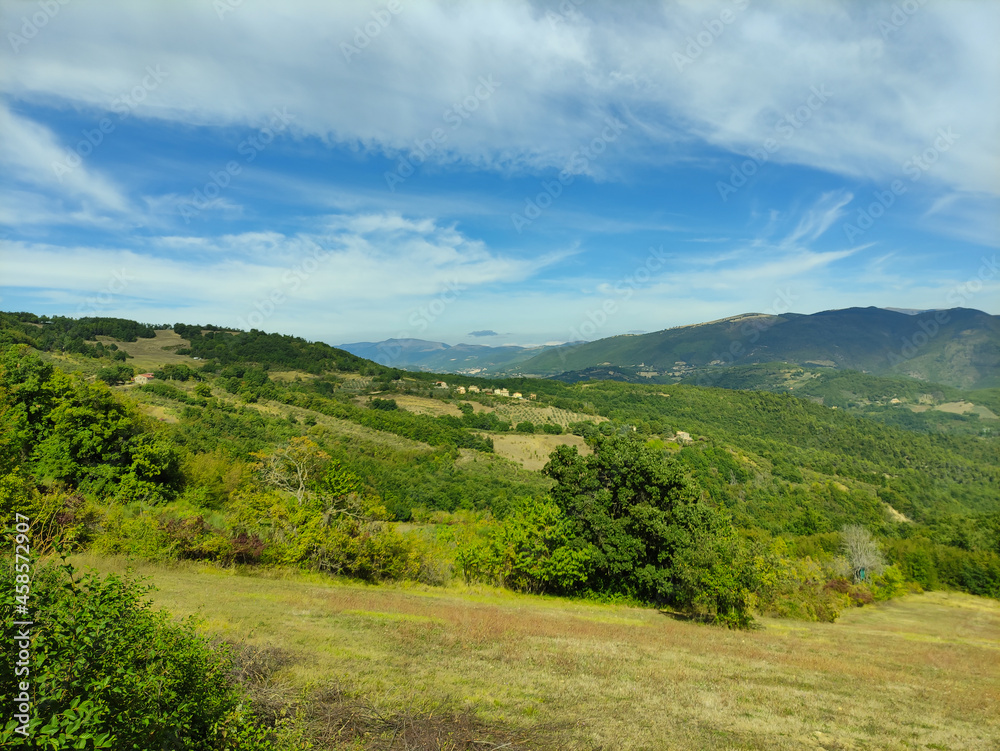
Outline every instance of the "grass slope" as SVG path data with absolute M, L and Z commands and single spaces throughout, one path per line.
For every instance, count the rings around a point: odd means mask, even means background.
M 837 625 L 764 620 L 765 630 L 734 633 L 674 620 L 654 610 L 516 595 L 487 589 L 370 586 L 322 581 L 315 577 L 257 578 L 209 567 L 137 565 L 158 588 L 152 599 L 177 615 L 197 614 L 211 633 L 289 652 L 292 661 L 267 684 L 269 700 L 292 700 L 305 687 L 320 691 L 336 686 L 367 697 L 382 715 L 415 708 L 427 713 L 451 704 L 471 709 L 486 725 L 549 728 L 549 742 L 537 742 L 531 748 L 608 749 L 961 749 L 993 751 L 1000 740 L 1000 603 L 963 595 L 932 593 L 847 613 Z M 87 557 L 77 562 L 105 572 L 125 570 L 123 560 Z

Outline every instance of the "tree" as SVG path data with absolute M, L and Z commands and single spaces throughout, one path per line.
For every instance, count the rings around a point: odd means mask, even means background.
M 589 560 L 589 550 L 570 546 L 570 526 L 558 507 L 549 501 L 531 499 L 518 501 L 502 521 L 487 527 L 484 536 L 459 546 L 455 559 L 468 582 L 480 581 L 517 590 L 536 593 L 545 591 L 568 592 L 586 579 Z
M 254 452 L 250 455 L 258 460 L 253 466 L 264 482 L 294 495 L 301 506 L 309 495 L 311 481 L 317 477 L 330 457 L 313 441 L 304 437 L 294 437 L 284 446 L 276 448 L 272 453 Z
M 574 447 L 558 446 L 543 471 L 557 481 L 551 496 L 568 521 L 570 545 L 586 551 L 590 563 L 587 587 L 600 592 L 627 594 L 650 602 L 667 603 L 719 623 L 742 627 L 750 624 L 757 592 L 767 586 L 772 568 L 769 559 L 739 537 L 725 515 L 700 501 L 699 493 L 673 459 L 630 434 L 594 438 L 595 454 L 582 458 Z
M 882 552 L 877 542 L 865 528 L 859 525 L 848 525 L 841 530 L 841 551 L 846 559 L 855 582 L 863 581 L 872 576 L 881 574 L 887 565 Z
M 117 385 L 128 381 L 132 379 L 134 375 L 134 370 L 131 366 L 125 365 L 117 365 L 99 369 L 95 375 L 96 379 L 104 382 L 110 385 Z
M 179 622 L 165 611 L 153 609 L 146 593 L 152 588 L 132 578 L 76 573 L 70 564 L 41 563 L 32 573 L 31 598 L 35 605 L 30 664 L 32 702 L 39 709 L 26 716 L 27 734 L 17 732 L 18 720 L 8 713 L 0 727 L 0 747 L 11 749 L 160 749 L 274 751 L 267 728 L 249 711 L 246 693 L 232 682 L 233 660 L 225 648 L 213 648 L 191 620 Z M 0 696 L 9 707 L 21 690 L 24 673 L 16 651 L 7 648 L 0 656 Z M 5 603 L 13 601 L 17 587 L 14 563 L 6 557 L 0 566 L 0 595 Z M 5 643 L 13 644 L 19 627 L 8 620 L 0 629 Z

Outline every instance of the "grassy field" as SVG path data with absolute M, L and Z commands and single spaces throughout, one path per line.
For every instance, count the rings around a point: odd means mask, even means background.
M 305 690 L 324 698 L 331 738 L 354 727 L 335 711 L 349 696 L 356 707 L 362 696 L 368 717 L 406 716 L 444 723 L 450 712 L 468 710 L 480 737 L 512 737 L 534 733 L 536 740 L 507 748 L 626 749 L 998 749 L 1000 743 L 1000 603 L 962 595 L 931 593 L 848 612 L 837 625 L 765 620 L 760 631 L 732 632 L 680 621 L 653 610 L 518 595 L 487 589 L 374 586 L 335 582 L 304 574 L 265 578 L 202 566 L 137 564 L 136 569 L 159 588 L 151 598 L 177 615 L 197 614 L 208 632 L 282 656 L 263 690 L 271 702 L 295 699 Z M 86 558 L 76 561 L 104 572 L 125 570 L 123 560 Z M 370 745 L 326 747 L 386 748 L 387 731 Z M 501 745 L 442 745 L 419 748 L 497 748 Z
M 179 355 L 173 350 L 180 347 L 187 347 L 190 343 L 171 330 L 155 330 L 156 337 L 151 339 L 139 338 L 134 342 L 122 342 L 111 337 L 100 336 L 96 339 L 105 343 L 114 343 L 132 357 L 126 362 L 138 372 L 143 372 L 156 369 L 167 364 L 186 364 L 197 368 L 198 364 L 192 357 L 185 355 Z
M 494 443 L 494 450 L 497 455 L 516 462 L 529 470 L 541 470 L 548 461 L 550 454 L 558 445 L 567 445 L 576 446 L 581 455 L 587 455 L 594 453 L 581 436 L 572 435 L 530 434 L 505 434 L 497 433 L 490 435 Z

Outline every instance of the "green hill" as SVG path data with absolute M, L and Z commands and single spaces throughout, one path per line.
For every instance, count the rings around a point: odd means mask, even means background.
M 576 433 L 574 440 L 543 445 L 598 444 L 602 436 L 629 435 L 690 479 L 701 501 L 724 513 L 751 540 L 784 540 L 798 553 L 833 559 L 842 526 L 859 523 L 878 535 L 904 575 L 927 586 L 952 585 L 975 593 L 1000 595 L 1000 441 L 990 416 L 963 416 L 941 411 L 971 392 L 845 371 L 776 365 L 721 369 L 720 388 L 689 384 L 664 385 L 524 379 L 488 380 L 448 376 L 449 387 L 435 387 L 435 376 L 392 370 L 330 347 L 290 336 L 175 325 L 167 338 L 161 328 L 105 319 L 76 322 L 7 314 L 0 317 L 0 416 L 4 421 L 0 469 L 54 508 L 80 541 L 106 550 L 230 561 L 237 559 L 317 565 L 337 547 L 312 547 L 298 530 L 336 513 L 409 523 L 447 541 L 416 568 L 389 569 L 341 561 L 336 569 L 379 580 L 450 570 L 464 519 L 501 518 L 547 497 L 554 479 L 493 453 L 494 439 L 517 435 Z M 170 342 L 151 383 L 130 383 L 128 349 L 143 342 L 148 363 L 158 341 Z M 297 485 L 267 485 L 265 466 L 287 467 L 295 450 L 313 457 L 317 468 Z M 376 560 L 393 561 L 411 555 L 408 539 L 373 536 L 364 545 L 387 545 Z M 933 420 L 959 419 L 966 430 L 939 430 Z M 973 397 L 989 412 L 997 394 L 986 391 Z M 334 507 L 313 509 L 305 499 L 334 498 Z M 499 387 L 526 394 L 523 400 L 486 392 Z M 435 519 L 449 520 L 443 530 L 423 526 Z M 353 547 L 357 557 L 375 553 Z
M 579 380 L 592 376 L 666 381 L 697 375 L 709 386 L 721 367 L 779 361 L 804 366 L 820 366 L 907 377 L 963 388 L 988 388 L 1000 386 L 1000 317 L 964 308 L 908 314 L 875 308 L 856 308 L 805 315 L 789 314 L 778 316 L 748 314 L 715 322 L 669 329 L 649 334 L 620 336 L 554 349 L 522 363 L 523 372 Z

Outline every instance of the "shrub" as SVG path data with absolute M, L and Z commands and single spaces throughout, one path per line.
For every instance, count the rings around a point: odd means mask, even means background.
M 12 718 L 0 730 L 0 746 L 5 748 L 88 749 L 184 749 L 195 751 L 275 748 L 243 707 L 244 698 L 228 679 L 230 668 L 227 653 L 214 649 L 195 633 L 193 622 L 175 623 L 166 612 L 153 610 L 144 598 L 150 588 L 133 579 L 89 574 L 78 576 L 68 563 L 40 565 L 34 573 L 31 596 L 33 624 L 29 677 L 15 674 L 17 652 L 6 648 L 0 656 L 0 701 L 10 708 L 23 680 L 30 680 L 32 701 L 27 737 L 17 732 L 18 720 Z M 14 568 L 9 558 L 0 563 L 0 594 L 4 615 L 4 643 L 12 644 L 18 627 L 13 626 Z
M 561 592 L 570 591 L 586 579 L 591 555 L 587 548 L 570 547 L 571 529 L 568 521 L 555 503 L 526 500 L 510 509 L 503 521 L 488 526 L 483 536 L 459 546 L 456 561 L 468 582 L 482 582 L 528 592 L 556 591 Z

